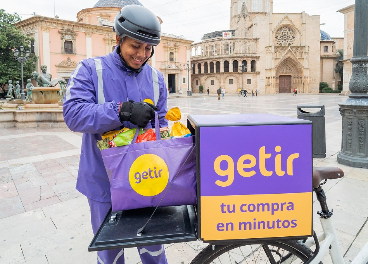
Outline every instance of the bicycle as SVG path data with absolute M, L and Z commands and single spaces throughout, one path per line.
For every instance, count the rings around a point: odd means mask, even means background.
M 218 242 L 215 244 L 210 244 L 206 247 L 192 260 L 191 264 L 208 264 L 212 263 L 219 264 L 264 263 L 281 264 L 301 263 L 314 264 L 320 263 L 329 250 L 333 264 L 340 264 L 345 263 L 338 244 L 336 232 L 332 220 L 332 212 L 328 208 L 324 191 L 322 186 L 327 180 L 340 178 L 344 176 L 344 172 L 340 168 L 326 167 L 315 167 L 313 170 L 313 178 L 312 182 L 314 191 L 320 204 L 322 210 L 318 212 L 324 232 L 317 235 L 314 231 L 312 237 L 301 240 L 297 238 L 292 239 L 288 238 L 273 239 L 271 238 L 243 240 L 238 242 Z M 96 242 L 96 236 L 90 246 L 90 251 L 137 246 L 136 242 L 141 239 L 139 235 L 137 237 L 137 227 L 141 227 L 141 221 L 148 223 L 146 219 L 153 216 L 152 212 L 155 208 L 148 210 L 131 210 L 112 213 L 111 212 L 107 215 L 102 226 L 106 226 L 105 232 L 101 237 L 100 241 Z M 191 206 L 190 210 L 183 210 L 187 213 L 183 214 L 179 207 L 170 207 L 170 217 L 165 214 L 156 217 L 160 226 L 152 229 L 157 233 L 161 233 L 157 237 L 160 241 L 154 243 L 154 234 L 149 235 L 150 240 L 148 244 L 164 244 L 171 241 L 177 240 L 173 243 L 195 241 L 199 237 L 195 235 L 196 217 L 197 213 L 195 207 Z M 368 263 L 368 243 L 367 243 L 351 264 L 364 264 Z M 164 226 L 168 229 L 178 229 L 178 234 L 168 234 L 161 228 Z M 125 233 L 128 238 L 125 242 L 121 238 L 121 233 Z M 123 231 L 118 226 L 130 226 Z M 184 218 L 190 219 L 183 225 Z M 122 222 L 125 218 L 126 224 Z M 181 225 L 186 228 L 181 229 Z
M 314 233 L 312 237 L 306 240 L 258 240 L 243 241 L 238 244 L 216 245 L 209 245 L 200 252 L 190 264 L 229 263 L 283 263 L 287 264 L 292 263 L 302 263 L 313 264 L 320 263 L 329 250 L 333 263 L 336 264 L 344 263 L 343 257 L 338 245 L 336 232 L 332 220 L 332 212 L 328 208 L 325 195 L 322 186 L 327 180 L 341 178 L 344 174 L 342 170 L 338 168 L 327 167 L 313 168 L 313 189 L 316 194 L 322 210 L 318 212 L 324 232 L 318 235 Z M 363 264 L 368 263 L 368 242 L 355 258 L 352 264 Z M 315 250 L 310 249 L 315 246 Z

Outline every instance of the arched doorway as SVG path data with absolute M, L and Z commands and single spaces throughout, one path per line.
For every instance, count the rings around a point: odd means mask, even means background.
M 280 75 L 279 78 L 279 93 L 290 93 L 291 91 L 291 84 L 292 76 L 290 75 Z
M 278 92 L 281 93 L 291 93 L 294 89 L 298 89 L 298 91 L 302 91 L 302 82 L 301 82 L 303 74 L 303 70 L 301 64 L 297 61 L 290 57 L 286 58 L 280 62 L 276 68 L 276 76 L 278 80 L 278 84 L 276 86 L 276 90 L 278 87 Z

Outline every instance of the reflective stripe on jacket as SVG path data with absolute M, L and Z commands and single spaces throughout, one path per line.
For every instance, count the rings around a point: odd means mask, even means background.
M 104 167 L 100 151 L 97 147 L 97 140 L 101 140 L 101 134 L 105 132 L 123 127 L 127 127 L 131 128 L 135 126 L 129 122 L 120 123 L 118 111 L 120 102 L 131 100 L 138 102 L 149 99 L 156 104 L 160 118 L 160 127 L 167 126 L 167 122 L 164 118 L 167 111 L 167 91 L 162 73 L 153 71 L 151 66 L 146 65 L 142 67 L 142 71 L 138 74 L 124 67 L 121 62 L 115 48 L 113 52 L 105 56 L 97 58 L 84 60 L 78 64 L 71 77 L 68 84 L 63 106 L 64 119 L 68 127 L 73 131 L 83 133 L 81 152 L 77 183 L 77 189 L 89 198 L 101 202 L 110 202 L 109 180 Z M 159 94 L 154 96 L 154 86 L 158 84 Z M 152 127 L 149 123 L 147 128 Z

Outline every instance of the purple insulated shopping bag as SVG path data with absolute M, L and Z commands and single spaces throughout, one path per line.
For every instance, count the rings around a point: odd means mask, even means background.
M 155 125 L 156 129 L 157 140 L 139 143 L 133 143 L 130 145 L 102 150 L 102 156 L 107 173 L 110 181 L 110 185 L 112 205 L 112 211 L 116 211 L 134 209 L 148 207 L 156 207 L 164 195 L 165 196 L 159 206 L 167 206 L 196 204 L 196 164 L 194 144 L 194 137 L 176 138 L 161 141 L 157 113 L 156 115 Z M 137 132 L 135 136 L 132 142 L 135 142 Z

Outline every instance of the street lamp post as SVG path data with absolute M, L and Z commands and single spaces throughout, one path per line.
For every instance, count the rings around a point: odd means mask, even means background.
M 367 131 L 368 109 L 368 77 L 367 73 L 368 63 L 368 53 L 367 55 L 368 41 L 367 37 L 368 31 L 368 8 L 366 0 L 355 0 L 354 23 L 354 33 L 353 56 L 351 60 L 352 66 L 352 75 L 349 84 L 350 96 L 344 103 L 340 104 L 340 113 L 342 117 L 342 139 L 341 150 L 337 157 L 337 161 L 342 164 L 354 167 L 368 168 L 368 135 Z
M 25 100 L 24 84 L 23 79 L 23 65 L 29 58 L 29 54 L 30 54 L 29 50 L 25 51 L 23 45 L 22 47 L 21 45 L 19 50 L 15 49 L 14 52 L 14 56 L 17 61 L 21 63 L 21 82 L 22 86 L 21 87 L 21 100 Z
M 187 71 L 188 75 L 187 86 L 187 96 L 192 96 L 192 91 L 190 91 L 189 77 L 190 71 L 191 68 L 189 64 L 189 59 L 187 62 Z

